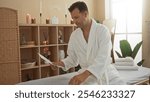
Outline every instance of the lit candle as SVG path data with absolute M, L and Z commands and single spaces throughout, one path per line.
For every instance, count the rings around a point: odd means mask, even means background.
M 30 14 L 26 14 L 26 23 L 29 24 L 31 23 L 31 15 Z

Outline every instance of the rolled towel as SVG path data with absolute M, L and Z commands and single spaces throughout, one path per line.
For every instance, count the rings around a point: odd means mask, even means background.
M 115 62 L 115 65 L 118 66 L 134 66 L 134 61 L 130 61 L 132 62 Z
M 133 58 L 131 57 L 128 57 L 124 58 L 119 58 L 115 59 L 115 62 L 132 62 L 133 60 Z
M 115 68 L 118 70 L 138 70 L 139 67 L 137 66 L 116 66 L 115 64 Z

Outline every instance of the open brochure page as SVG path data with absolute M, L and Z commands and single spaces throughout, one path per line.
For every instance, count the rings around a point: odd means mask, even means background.
M 44 62 L 45 60 L 47 64 L 48 63 L 52 65 L 59 67 L 57 68 L 63 68 L 61 69 L 65 70 L 65 68 L 61 66 L 57 65 L 55 65 L 48 59 L 39 53 L 38 54 L 42 60 L 43 58 Z

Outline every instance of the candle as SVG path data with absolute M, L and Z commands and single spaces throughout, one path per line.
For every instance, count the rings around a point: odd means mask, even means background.
M 26 14 L 26 23 L 29 24 L 31 23 L 31 15 L 30 14 Z

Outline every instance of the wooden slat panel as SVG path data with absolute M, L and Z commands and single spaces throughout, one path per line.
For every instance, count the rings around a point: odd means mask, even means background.
M 19 50 L 19 45 L 18 26 L 18 22 L 17 11 L 9 8 L 1 7 L 0 8 L 0 84 L 15 84 L 19 82 L 20 82 L 20 73 Z
M 12 62 L 13 61 L 17 62 L 19 59 L 19 52 L 17 44 L 19 42 L 15 41 L 5 41 L 7 42 L 0 41 L 0 63 Z
M 19 78 L 20 74 L 19 76 L 20 71 L 19 73 L 19 67 L 18 63 L 7 63 L 5 64 L 0 64 L 0 84 L 14 84 L 19 83 L 20 79 Z
M 0 8 L 0 28 L 15 28 L 18 26 L 17 19 L 18 21 L 17 12 L 18 11 L 10 9 L 6 8 Z
M 8 29 L 0 28 L 0 41 L 6 41 L 13 40 L 17 41 L 18 39 L 18 32 L 17 28 L 10 28 Z

